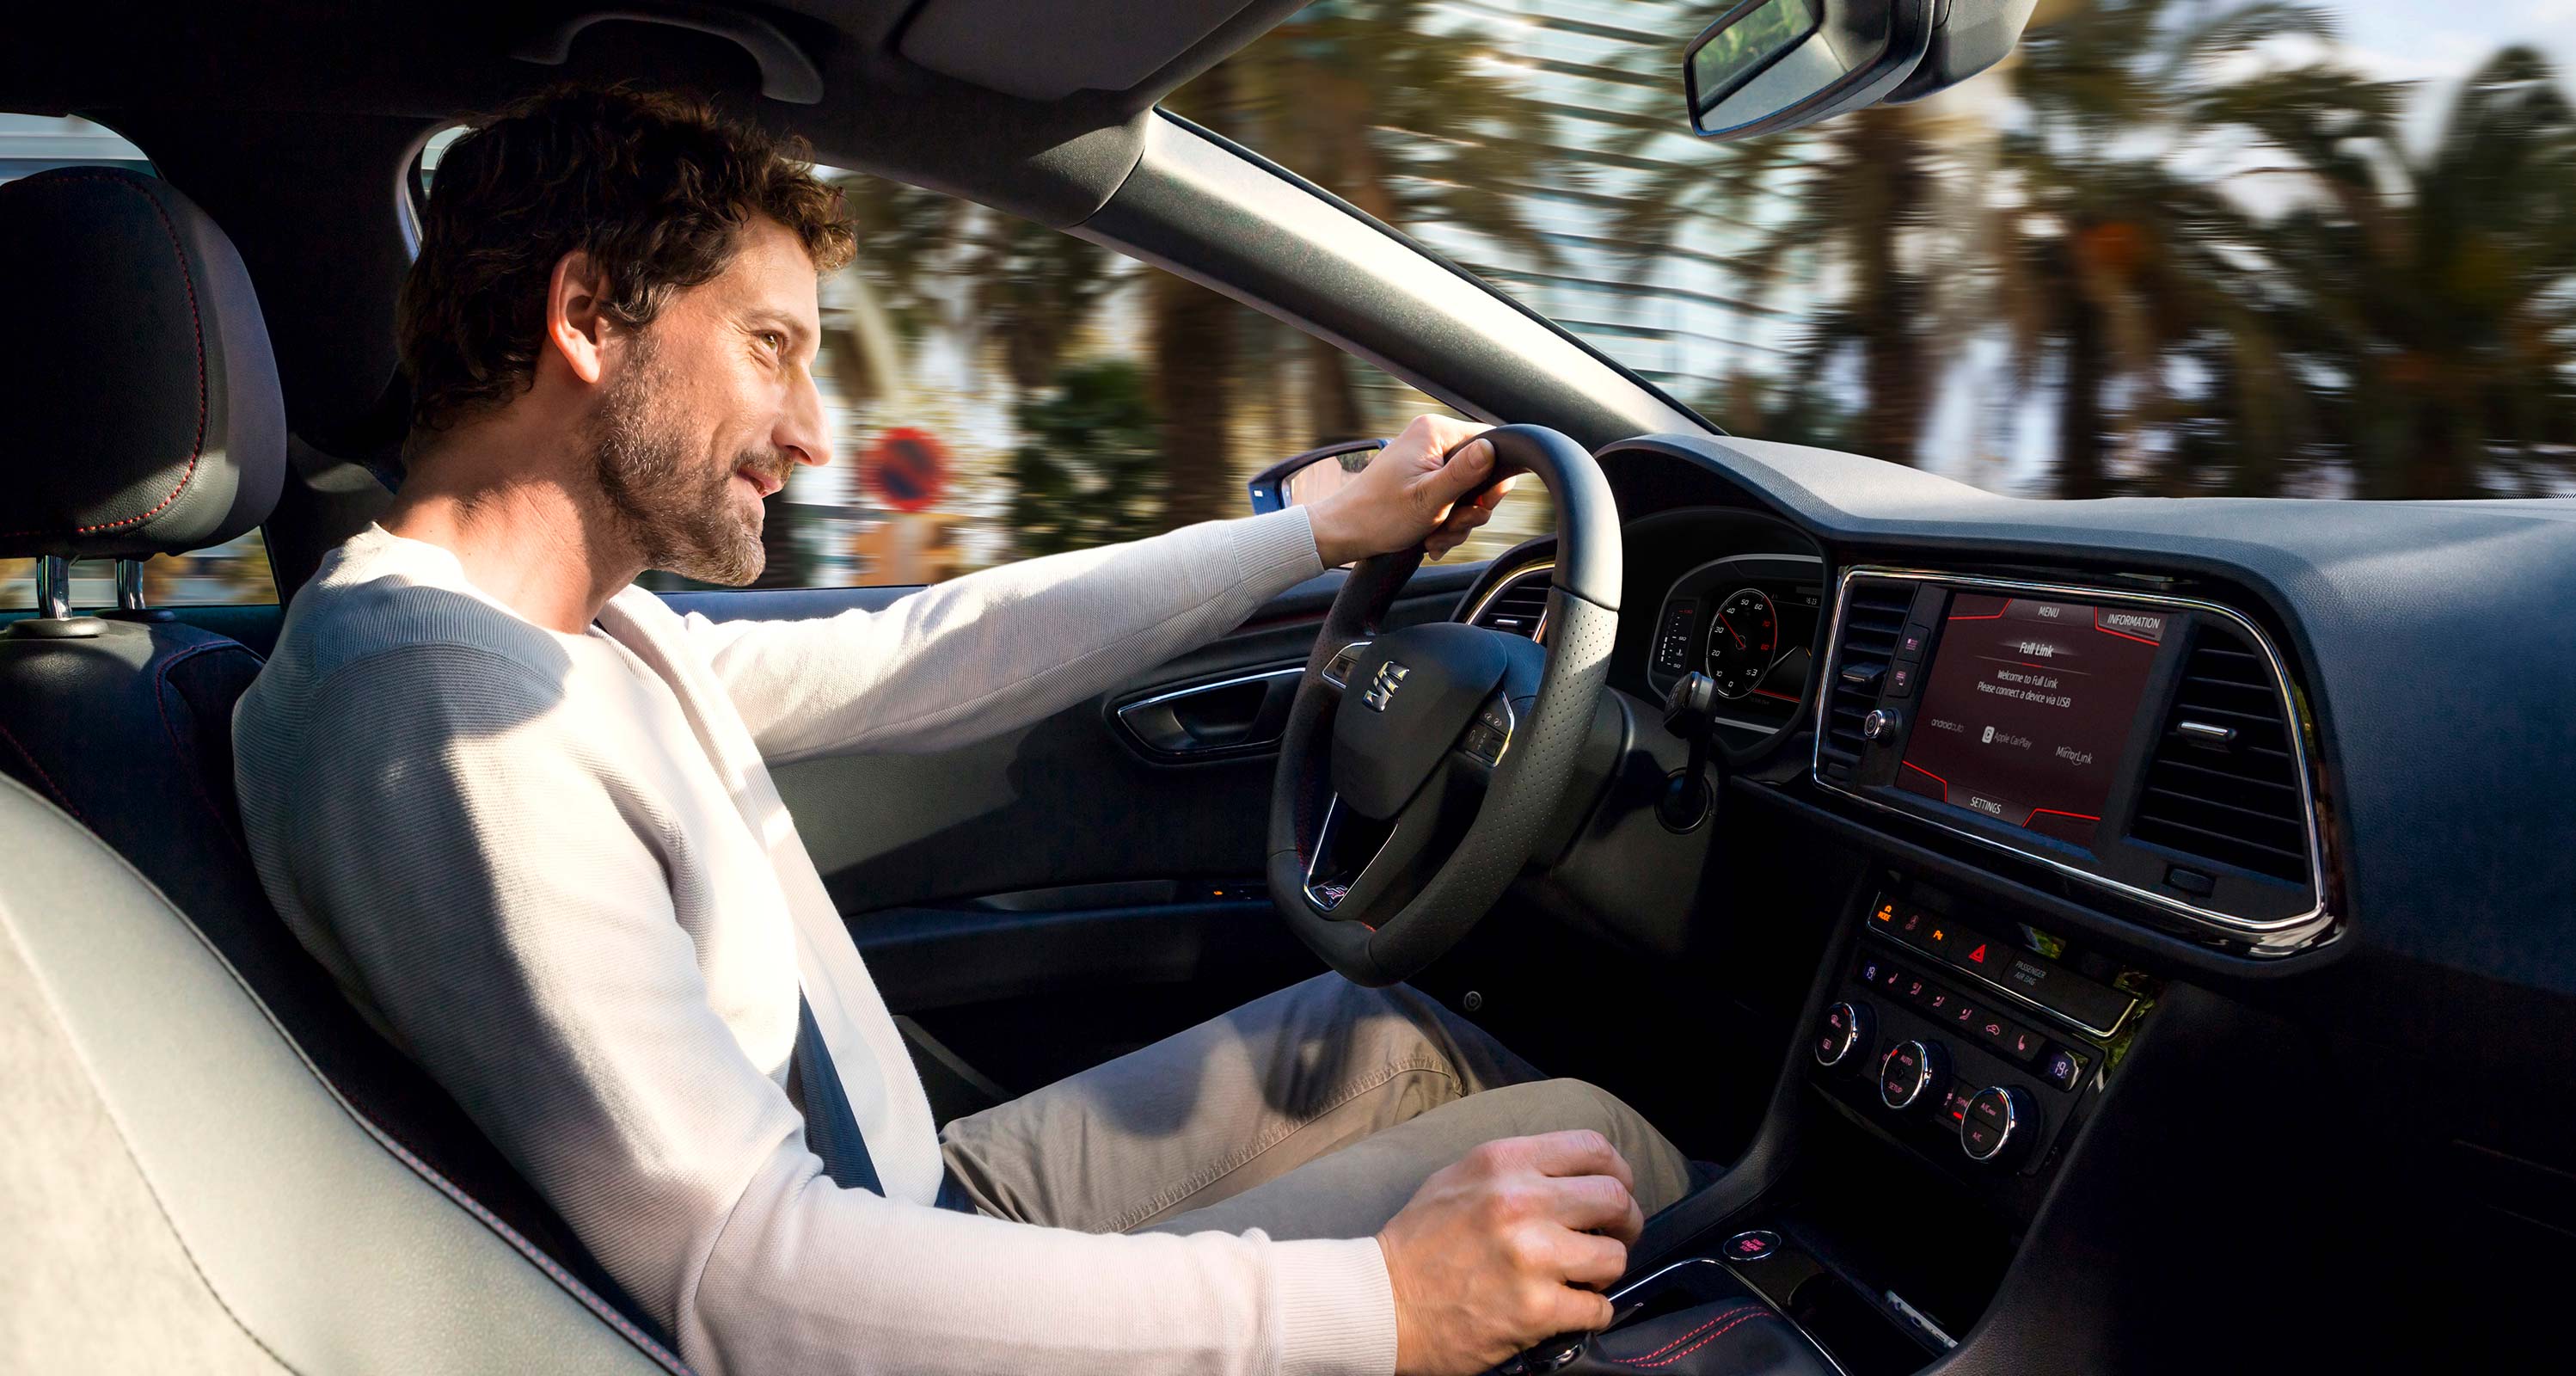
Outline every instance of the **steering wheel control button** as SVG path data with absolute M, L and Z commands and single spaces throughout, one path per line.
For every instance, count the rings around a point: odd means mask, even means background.
M 2038 1109 L 2027 1093 L 2015 1087 L 1996 1085 L 1982 1088 L 1969 1097 L 1966 1116 L 1960 1127 L 1962 1149 L 1974 1161 L 1998 1165 L 2009 1164 L 2025 1152 L 2038 1131 Z
M 1947 1055 L 1938 1044 L 1909 1039 L 1890 1047 L 1880 1062 L 1880 1090 L 1882 1101 L 1889 1108 L 1900 1111 L 1938 1103 L 1947 1079 Z
M 1721 1254 L 1728 1263 L 1748 1263 L 1762 1261 L 1774 1255 L 1783 1244 L 1779 1234 L 1766 1228 L 1740 1232 L 1726 1240 L 1721 1249 Z
M 1507 699 L 1498 694 L 1485 702 L 1461 738 L 1460 747 L 1463 752 L 1489 767 L 1498 765 L 1508 746 L 1516 723 L 1516 716 Z
M 1349 676 L 1357 661 L 1359 652 L 1367 642 L 1354 642 L 1337 651 L 1327 664 L 1323 672 L 1324 679 L 1336 687 L 1346 687 Z
M 2052 1085 L 2061 1090 L 2072 1091 L 2080 1084 L 2089 1065 L 2089 1059 L 2081 1052 L 2061 1046 L 2053 1050 L 2040 1066 L 2041 1073 Z
M 1894 738 L 1902 722 L 1900 714 L 1885 708 L 1877 708 L 1864 715 L 1861 728 L 1864 738 L 1871 741 Z
M 1868 1006 L 1836 1001 L 1825 1010 L 1815 1049 L 1816 1060 L 1820 1065 L 1830 1068 L 1844 1065 L 1858 1052 L 1871 1044 L 1874 1018 Z

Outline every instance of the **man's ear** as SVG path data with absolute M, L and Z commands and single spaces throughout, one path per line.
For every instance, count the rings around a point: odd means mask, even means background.
M 598 272 L 596 262 L 586 252 L 576 251 L 557 261 L 550 278 L 545 315 L 546 339 L 577 378 L 596 385 L 601 379 L 605 318 L 601 308 L 607 284 Z

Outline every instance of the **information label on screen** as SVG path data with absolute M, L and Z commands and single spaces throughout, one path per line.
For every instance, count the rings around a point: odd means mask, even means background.
M 1898 774 L 1898 787 L 2078 846 L 2091 846 L 2112 776 L 2131 732 L 2148 673 L 2172 618 L 2163 612 L 1961 593 L 1952 600 Z

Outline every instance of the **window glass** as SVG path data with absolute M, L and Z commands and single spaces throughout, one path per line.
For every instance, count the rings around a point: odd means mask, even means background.
M 816 368 L 839 458 L 827 467 L 797 469 L 769 503 L 763 587 L 924 584 L 1013 560 L 1147 536 L 1193 522 L 1248 514 L 1247 480 L 1280 459 L 1338 440 L 1392 436 L 1419 413 L 1455 413 L 1421 392 L 1230 299 L 1064 234 L 943 195 L 827 166 L 817 172 L 841 186 L 859 238 L 855 260 L 820 286 L 824 336 Z M 1451 560 L 1481 559 L 1554 525 L 1545 492 L 1525 483 Z M 441 156 L 462 130 L 447 129 L 429 139 L 419 159 L 421 193 L 429 194 Z M 693 586 L 667 574 L 644 580 L 665 590 Z
M 275 581 L 260 532 L 255 530 L 231 542 L 185 555 L 158 555 L 144 562 L 144 600 L 151 606 L 274 604 L 277 599 Z M 74 563 L 71 582 L 72 605 L 85 612 L 117 606 L 114 561 L 85 560 Z M 33 559 L 0 559 L 0 609 L 21 610 L 34 607 Z
M 154 170 L 139 148 L 105 127 L 77 117 L 0 113 L 0 184 L 55 167 L 108 165 L 152 175 Z
M 1225 297 L 1072 237 L 951 198 L 862 175 L 824 169 L 843 189 L 860 237 L 855 261 L 822 285 L 825 339 L 817 367 L 841 461 L 797 471 L 770 504 L 768 585 L 922 584 L 1012 560 L 1148 535 L 1193 522 L 1248 513 L 1247 479 L 1282 458 L 1336 440 L 1393 436 L 1412 416 L 1448 408 L 1391 377 Z M 1453 559 L 1481 558 L 1553 525 L 1545 495 L 1533 488 L 1506 500 L 1493 523 Z
M 2576 492 L 2576 135 L 2576 6 L 2556 0 L 2471 5 L 2434 0 L 2050 0 L 2037 6 L 2017 51 L 1997 68 L 1923 102 L 1844 115 L 1790 134 L 1719 144 L 1691 134 L 1678 67 L 1682 50 L 1722 6 L 1706 0 L 1331 0 L 1313 4 L 1177 92 L 1170 104 L 1423 239 L 1734 433 L 1849 449 L 2017 495 L 2493 496 Z
M 418 194 L 426 195 L 434 179 L 435 172 L 447 149 L 468 131 L 465 125 L 446 126 L 432 134 L 423 144 L 416 163 L 416 180 Z
M 225 545 L 184 556 L 158 556 L 145 563 L 145 599 L 153 606 L 275 602 L 275 587 L 261 536 L 255 531 Z M 100 124 L 78 118 L 0 113 L 0 183 L 64 166 L 115 166 L 152 176 L 155 170 L 139 148 Z M 106 561 L 82 561 L 73 568 L 73 605 L 86 611 L 116 606 L 113 563 Z M 0 609 L 28 609 L 34 606 L 33 560 L 0 558 Z

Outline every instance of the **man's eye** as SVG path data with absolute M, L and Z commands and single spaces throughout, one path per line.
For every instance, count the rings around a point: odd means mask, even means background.
M 774 352 L 783 352 L 785 341 L 783 335 L 776 331 L 763 331 L 760 336 L 761 341 Z

